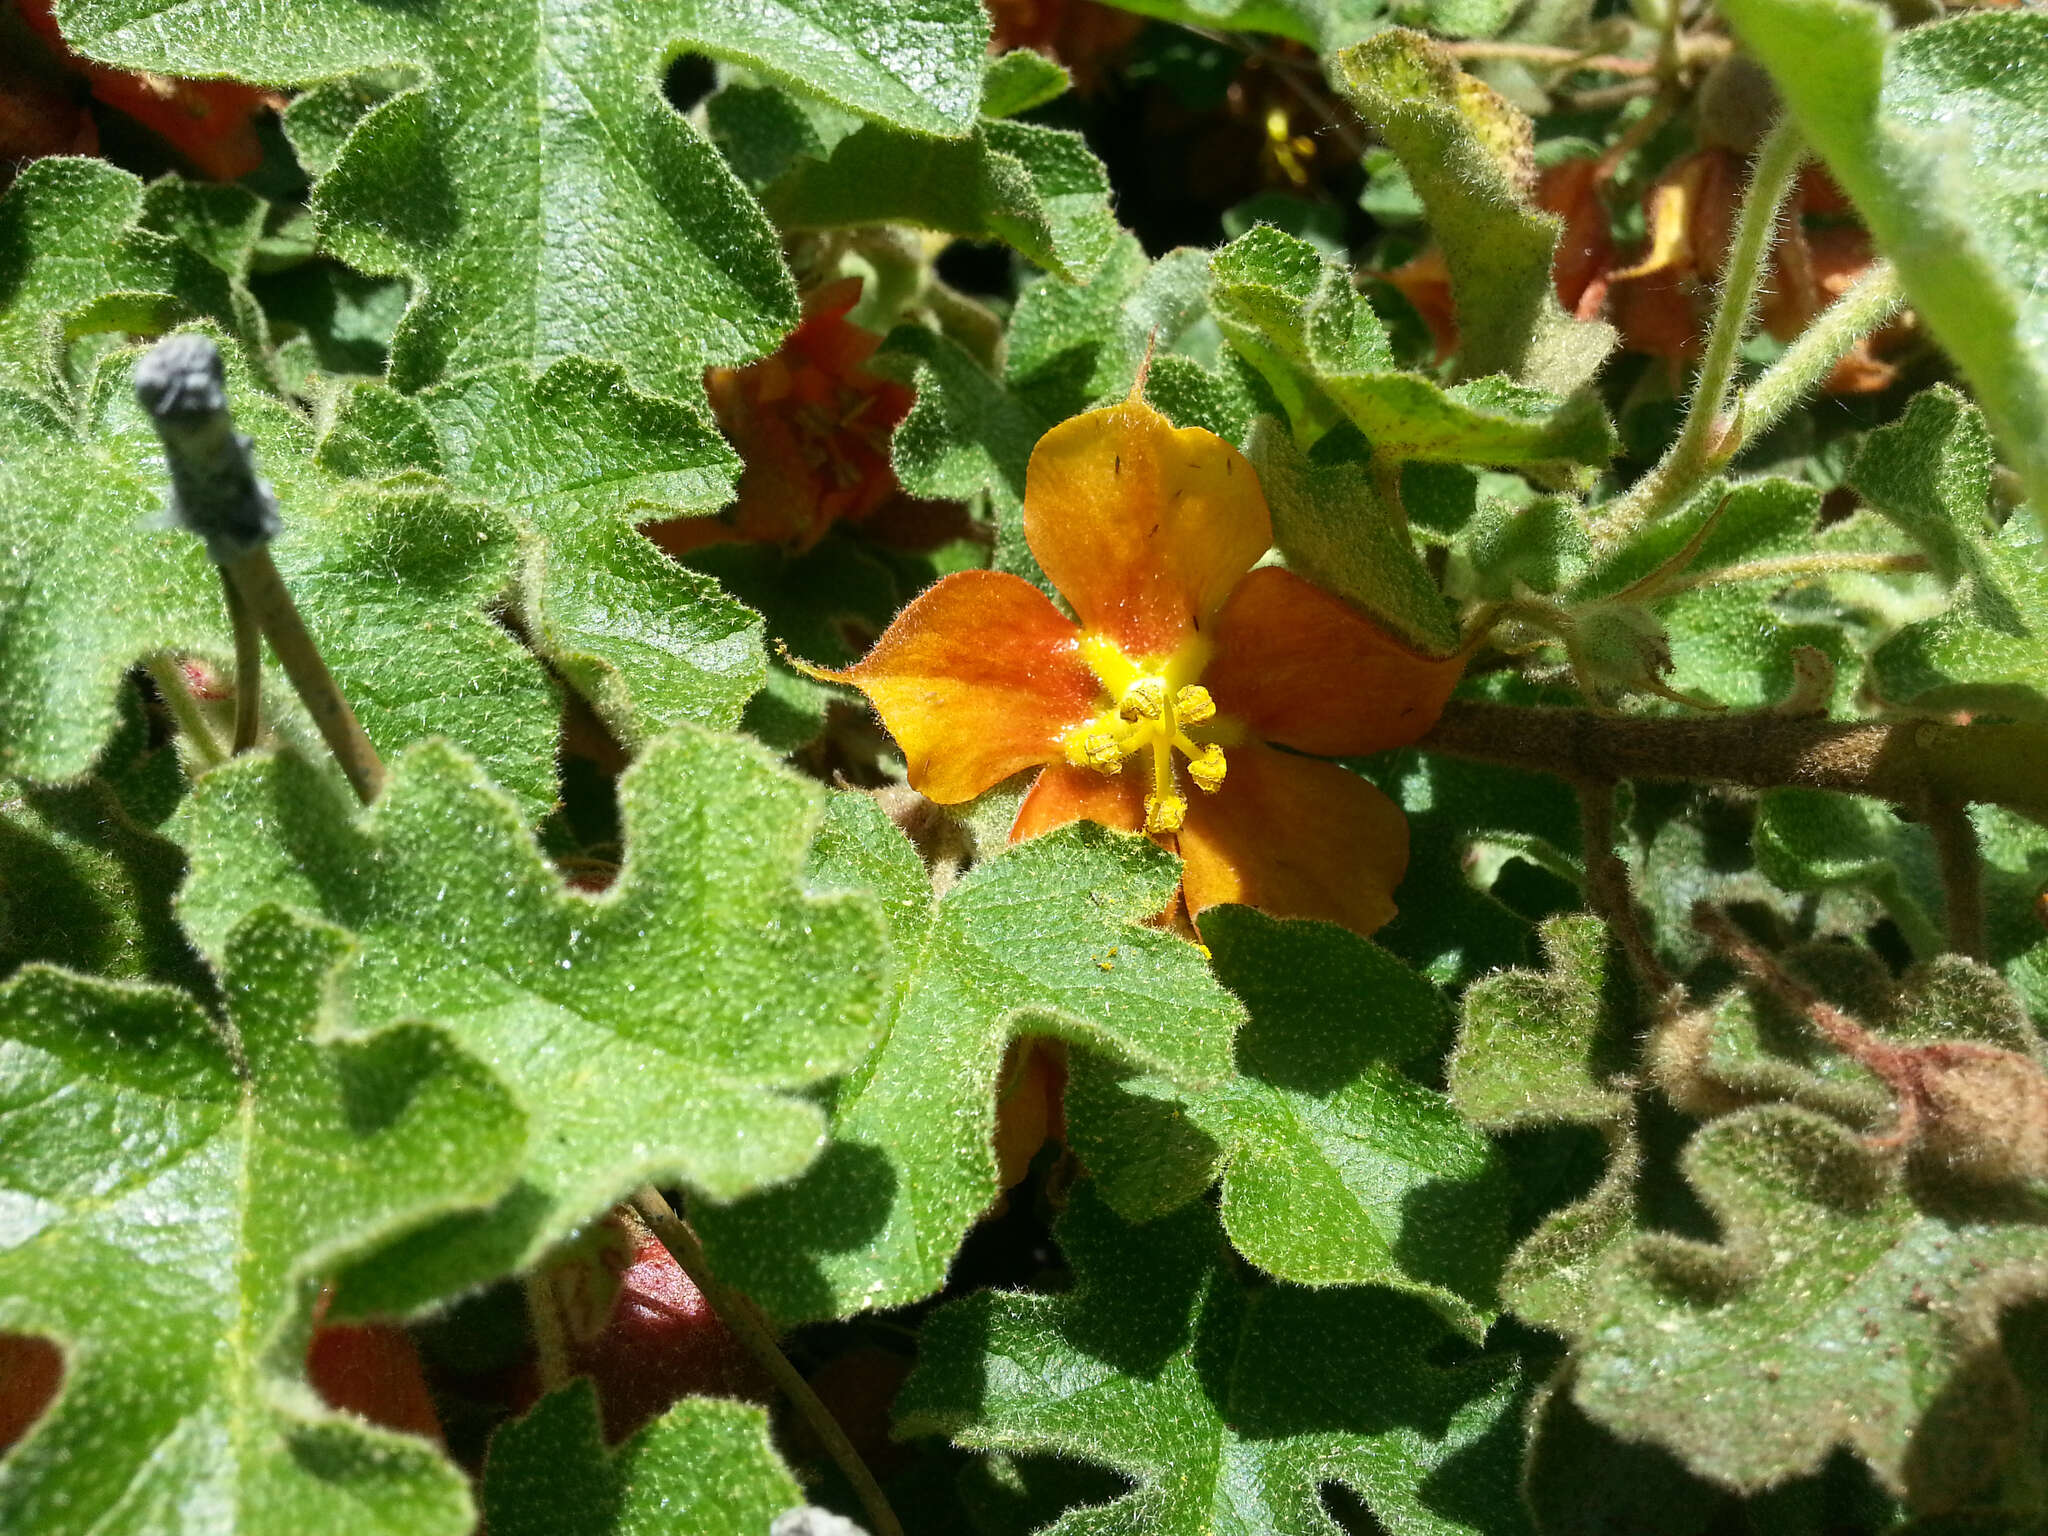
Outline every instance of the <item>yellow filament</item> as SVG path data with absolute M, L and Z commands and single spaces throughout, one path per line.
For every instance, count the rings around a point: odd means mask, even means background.
M 1142 751 L 1150 752 L 1151 783 L 1145 798 L 1145 827 L 1151 833 L 1177 832 L 1185 823 L 1189 802 L 1178 786 L 1174 765 L 1175 752 L 1188 758 L 1188 773 L 1200 790 L 1213 793 L 1223 781 L 1227 769 L 1220 744 L 1193 740 L 1185 728 L 1211 721 L 1226 741 L 1235 739 L 1232 723 L 1219 719 L 1211 694 L 1192 679 L 1200 674 L 1212 651 L 1207 641 L 1196 638 L 1165 659 L 1134 662 L 1106 637 L 1091 635 L 1081 641 L 1081 654 L 1101 683 L 1109 701 L 1095 718 L 1069 732 L 1061 744 L 1068 763 L 1112 775 L 1120 772 L 1124 761 Z

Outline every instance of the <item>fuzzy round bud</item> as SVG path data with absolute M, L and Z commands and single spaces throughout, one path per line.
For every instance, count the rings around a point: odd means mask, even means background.
M 1996 1184 L 2048 1179 L 2048 1078 L 2034 1060 L 2017 1052 L 1987 1047 L 1938 1053 L 1930 1050 L 1917 1075 L 1925 1122 L 1920 1139 L 1921 1150 L 1954 1173 L 1975 1183 Z
M 1777 89 L 1763 68 L 1747 56 L 1736 52 L 1723 59 L 1709 71 L 1700 85 L 1696 108 L 1698 140 L 1701 148 L 1725 148 L 1747 156 L 1754 151 L 1783 110 Z

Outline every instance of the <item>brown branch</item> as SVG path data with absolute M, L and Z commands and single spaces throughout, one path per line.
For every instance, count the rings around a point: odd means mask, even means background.
M 1576 782 L 1630 779 L 1719 783 L 1761 788 L 1802 787 L 1856 794 L 1893 802 L 1917 814 L 1933 802 L 1996 804 L 2048 823 L 2048 725 L 1919 721 L 1868 724 L 1761 712 L 1698 718 L 1614 716 L 1578 709 L 1552 709 L 1460 700 L 1448 704 L 1436 726 L 1416 744 L 1427 750 L 1551 774 Z
M 1633 893 L 1626 865 L 1614 852 L 1613 780 L 1578 782 L 1578 792 L 1588 901 L 1624 951 L 1654 1002 L 1661 1002 L 1673 990 L 1673 979 L 1658 958 L 1637 917 Z
M 1966 806 L 1950 801 L 1931 801 L 1921 816 L 1934 841 L 1945 899 L 1945 916 L 1948 946 L 1954 952 L 1977 960 L 1988 960 L 1984 921 L 1985 914 L 1979 841 Z

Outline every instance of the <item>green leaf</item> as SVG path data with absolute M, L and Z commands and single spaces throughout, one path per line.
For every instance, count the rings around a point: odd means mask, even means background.
M 272 909 L 252 915 L 226 942 L 226 990 L 244 1071 L 214 1026 L 184 994 L 31 967 L 0 989 L 0 1092 L 12 1131 L 0 1167 L 11 1217 L 0 1259 L 0 1329 L 51 1337 L 66 1354 L 64 1386 L 52 1408 L 0 1467 L 0 1520 L 10 1531 L 307 1533 L 376 1529 L 462 1536 L 475 1522 L 464 1477 L 430 1445 L 322 1407 L 301 1375 L 317 1283 L 349 1254 L 443 1214 L 483 1206 L 511 1185 L 526 1140 L 526 1118 L 498 1084 L 436 1029 L 407 1023 L 343 1043 L 314 1043 L 336 1020 L 330 978 L 349 950 L 333 929 L 303 925 Z
M 1070 278 L 1085 278 L 1100 265 L 1120 233 L 1108 203 L 1108 177 L 1079 134 L 1020 122 L 988 120 L 963 139 L 940 140 L 869 124 L 839 141 L 822 157 L 805 156 L 761 193 L 779 228 L 805 230 L 842 228 L 887 222 L 906 223 L 977 241 L 1003 241 L 1037 264 Z
M 1070 1138 L 1104 1200 L 1129 1220 L 1148 1221 L 1199 1195 L 1222 1169 L 1222 1222 L 1239 1252 L 1281 1279 L 1317 1286 L 1375 1284 L 1421 1296 L 1461 1330 L 1483 1336 L 1505 1252 L 1505 1180 L 1486 1140 L 1467 1127 L 1441 1095 L 1403 1074 L 1399 1063 L 1431 1054 L 1449 1034 L 1452 1018 L 1440 991 L 1368 941 L 1332 925 L 1276 921 L 1246 907 L 1205 912 L 1202 925 L 1219 979 L 1244 1003 L 1249 1018 L 1235 1041 L 1239 1074 L 1205 1095 L 1182 1095 L 1158 1078 L 1106 1071 L 1086 1059 L 1076 1063 L 1068 1098 Z
M 1581 604 L 1614 594 L 1678 557 L 1696 537 L 1700 543 L 1682 567 L 1688 581 L 1651 601 L 1669 642 L 1673 668 L 1667 680 L 1673 689 L 1733 707 L 1761 708 L 1785 697 L 1794 683 L 1794 651 L 1801 645 L 1822 651 L 1836 666 L 1833 705 L 1846 710 L 1852 704 L 1857 660 L 1845 632 L 1836 623 L 1815 621 L 1775 601 L 1784 590 L 1808 576 L 1716 581 L 1713 574 L 1730 568 L 1814 553 L 1820 510 L 1819 492 L 1809 484 L 1777 477 L 1730 486 L 1722 480 L 1710 481 L 1684 509 L 1642 531 L 1573 587 L 1572 600 Z
M 671 561 L 635 531 L 638 523 L 714 511 L 730 499 L 739 464 L 715 428 L 676 402 L 634 391 L 617 366 L 564 357 L 535 378 L 519 368 L 491 369 L 408 397 L 365 383 L 343 396 L 317 454 L 324 466 L 341 473 L 375 475 L 411 468 L 446 477 L 457 490 L 511 511 L 524 534 L 513 599 L 528 642 L 587 700 L 629 749 L 677 722 L 733 726 L 764 675 L 758 619 L 709 580 Z
M 1886 15 L 1850 0 L 1733 0 L 1725 12 L 1745 46 L 1768 68 L 1793 118 L 1855 204 L 1881 251 L 1893 261 L 1913 308 L 1959 364 L 2036 506 L 2048 506 L 2048 450 L 2038 426 L 2048 415 L 2048 299 L 2037 279 L 2044 255 L 2035 192 L 2048 168 L 2048 19 L 2026 14 L 1969 16 L 1892 35 Z
M 186 868 L 182 851 L 148 827 L 137 824 L 108 782 L 95 778 L 57 789 L 17 786 L 0 797 L 0 977 L 34 960 L 124 980 L 156 980 L 180 985 L 201 998 L 211 995 L 213 983 L 172 917 L 170 899 Z
M 1078 1188 L 1054 1232 L 1076 1275 L 1073 1291 L 1058 1295 L 982 1292 L 937 1311 L 924 1327 L 918 1368 L 897 1400 L 899 1434 L 944 1433 L 974 1449 L 1052 1453 L 1112 1467 L 1137 1485 L 1114 1503 L 1071 1510 L 1042 1536 L 1212 1536 L 1253 1531 L 1282 1536 L 1336 1536 L 1340 1528 L 1323 1509 L 1321 1485 L 1337 1483 L 1361 1496 L 1381 1528 L 1407 1536 L 1476 1532 L 1505 1536 L 1527 1529 L 1516 1491 L 1513 1366 L 1491 1357 L 1440 1367 L 1430 1356 L 1449 1337 L 1422 1304 L 1369 1288 L 1312 1290 L 1277 1283 L 1247 1292 L 1232 1272 L 1214 1213 L 1199 1204 L 1148 1226 L 1127 1226 L 1086 1183 Z
M 1460 336 L 1460 367 L 1466 378 L 1502 372 L 1531 387 L 1566 395 L 1589 382 L 1614 344 L 1615 333 L 1604 323 L 1573 320 L 1558 306 L 1550 274 L 1561 222 L 1534 207 L 1533 128 L 1526 116 L 1489 88 L 1459 70 L 1448 52 L 1422 35 L 1396 28 L 1347 50 L 1336 59 L 1333 80 L 1406 166 L 1449 267 Z
M 544 362 L 571 352 L 620 361 L 640 384 L 692 399 L 705 365 L 740 363 L 772 347 L 798 320 L 795 295 L 768 221 L 709 144 L 659 97 L 662 65 L 683 44 L 732 57 L 924 132 L 967 132 L 978 104 L 985 24 L 969 0 L 923 0 L 907 18 L 897 8 L 865 3 L 826 13 L 818 0 L 789 0 L 768 9 L 680 3 L 655 11 L 610 0 L 510 7 L 480 0 L 421 8 L 358 0 L 242 0 L 166 12 L 155 0 L 105 0 L 64 8 L 66 34 L 85 52 L 128 67 L 295 85 L 404 62 L 425 81 L 390 97 L 361 117 L 312 196 L 328 249 L 365 273 L 410 275 L 417 291 L 392 344 L 391 382 L 407 390 L 493 362 Z
M 1016 116 L 1057 99 L 1072 87 L 1069 72 L 1056 61 L 1029 48 L 1016 48 L 990 61 L 983 83 L 981 113 L 985 118 L 998 119 Z
M 1755 1490 L 1818 1467 L 1838 1445 L 1854 1450 L 1896 1492 L 1961 1476 L 1943 1457 L 1961 1451 L 1966 1466 L 1986 1453 L 1967 1441 L 1998 1421 L 1997 1314 L 2002 1305 L 2039 1290 L 2048 1249 L 2039 1194 L 1973 1200 L 1909 1188 L 1883 1158 L 1832 1121 L 1792 1107 L 1774 1106 L 1736 1113 L 1703 1129 L 1682 1156 L 1682 1168 L 1726 1236 L 1717 1246 L 1661 1235 L 1645 1236 L 1603 1279 L 1593 1326 L 1583 1341 L 1575 1399 L 1598 1423 L 1671 1447 L 1693 1471 L 1740 1490 Z
M 971 869 L 939 900 L 913 846 L 865 795 L 835 795 L 813 858 L 814 878 L 828 888 L 873 891 L 887 913 L 894 964 L 880 1042 L 832 1101 L 832 1145 L 804 1178 L 736 1204 L 692 1211 L 716 1271 L 787 1322 L 914 1302 L 938 1289 L 969 1225 L 1000 1193 L 993 1144 L 997 1074 L 1007 1043 L 1021 1034 L 1055 1035 L 1196 1088 L 1226 1077 L 1239 1008 L 1211 979 L 1195 945 L 1143 924 L 1170 902 L 1176 879 L 1172 859 L 1142 838 L 1118 836 L 1088 823 L 1019 844 Z
M 1384 331 L 1344 269 L 1326 260 L 1309 243 L 1261 225 L 1213 254 L 1211 304 L 1223 333 L 1284 405 L 1298 441 L 1310 446 L 1341 420 L 1350 420 L 1385 459 L 1524 466 L 1561 471 L 1574 464 L 1602 464 L 1613 454 L 1616 438 L 1597 399 L 1585 392 L 1567 400 L 1496 377 L 1446 389 L 1424 375 L 1398 371 Z
M 1294 571 L 1373 616 L 1412 646 L 1439 656 L 1456 650 L 1461 640 L 1456 623 L 1415 549 L 1404 519 L 1373 487 L 1369 465 L 1355 460 L 1331 464 L 1311 463 L 1273 418 L 1259 418 L 1246 447 L 1272 515 L 1275 543 Z
M 825 1120 L 800 1091 L 856 1064 L 870 1041 L 880 987 L 875 916 L 859 899 L 803 896 L 790 883 L 817 817 L 817 793 L 746 744 L 688 728 L 650 744 L 619 782 L 627 859 L 614 888 L 599 898 L 564 889 L 504 800 L 466 758 L 434 742 L 400 756 L 377 806 L 361 813 L 311 784 L 305 766 L 287 757 L 242 759 L 205 778 L 178 821 L 194 865 L 178 913 L 208 954 L 242 910 L 270 900 L 315 913 L 359 934 L 364 960 L 348 977 L 350 1016 L 366 1028 L 397 1017 L 434 1018 L 495 1070 L 530 1109 L 536 1146 L 518 1189 L 489 1217 L 435 1235 L 405 1262 L 356 1278 L 355 1306 L 393 1310 L 520 1266 L 639 1182 L 674 1179 L 720 1200 L 798 1173 L 819 1149 Z
M 1638 1153 L 1631 1096 L 1617 1079 L 1628 1067 L 1626 1048 L 1634 1023 L 1626 1000 L 1607 995 L 1623 983 L 1609 969 L 1605 925 L 1588 916 L 1553 919 L 1541 930 L 1550 971 L 1510 971 L 1486 978 L 1466 991 L 1459 1042 L 1448 1068 L 1452 1104 L 1477 1126 L 1496 1133 L 1562 1124 L 1594 1127 L 1610 1149 L 1607 1170 L 1591 1193 L 1549 1215 L 1509 1258 L 1500 1288 L 1510 1307 L 1524 1319 L 1576 1338 L 1592 1324 L 1592 1288 L 1598 1267 L 1632 1232 Z
M 0 383 L 58 395 L 65 392 L 64 344 L 85 333 L 116 331 L 155 333 L 196 315 L 232 320 L 227 277 L 184 242 L 141 226 L 145 192 L 139 179 L 100 160 L 45 158 L 27 165 L 0 200 Z
M 1930 957 L 1947 947 L 1940 927 L 1939 880 L 1932 843 L 1924 828 L 1904 821 L 1887 805 L 1858 797 L 1797 788 L 1769 790 L 1759 800 L 1754 845 L 1758 870 L 1784 890 L 1806 894 L 1846 886 L 1870 892 L 1895 923 L 1915 956 Z
M 522 1418 L 504 1425 L 492 1438 L 483 1474 L 484 1519 L 495 1536 L 761 1536 L 777 1515 L 805 1503 L 801 1492 L 770 1443 L 766 1414 L 756 1405 L 706 1397 L 687 1397 L 614 1450 L 604 1444 L 595 1387 L 585 1377 L 544 1398 Z
M 1872 668 L 1887 698 L 1939 708 L 1965 708 L 2039 718 L 2048 712 L 2048 581 L 2037 524 L 2018 516 L 1997 530 L 1988 516 L 1993 452 L 1981 414 L 1955 391 L 1939 386 L 1915 397 L 1900 420 L 1870 434 L 1850 471 L 1849 484 L 1924 551 L 1937 576 L 1955 587 L 1954 598 L 1940 615 L 1909 625 L 1878 649 Z
M 161 525 L 169 484 L 159 445 L 130 388 L 133 352 L 104 359 L 75 425 L 35 398 L 0 390 L 0 768 L 26 779 L 60 782 L 83 775 L 114 726 L 122 674 L 137 662 L 163 655 L 196 655 L 231 676 L 233 645 L 218 577 L 199 540 Z M 238 427 L 254 439 L 259 471 L 275 485 L 286 522 L 273 554 L 335 676 L 374 744 L 386 755 L 430 733 L 445 736 L 475 753 L 536 819 L 554 800 L 555 697 L 542 669 L 487 613 L 513 573 L 518 537 L 509 520 L 424 483 L 336 491 L 307 456 L 310 433 L 296 412 L 248 388 L 238 366 L 231 363 L 230 394 Z M 299 741 L 315 738 L 280 677 L 265 688 L 266 714 Z

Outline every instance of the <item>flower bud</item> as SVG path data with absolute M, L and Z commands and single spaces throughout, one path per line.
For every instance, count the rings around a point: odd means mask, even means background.
M 1987 1046 L 1955 1045 L 1926 1048 L 1919 1063 L 1918 1088 L 1925 1120 L 1919 1148 L 1955 1174 L 1976 1183 L 1995 1184 L 2048 1179 L 2048 1079 L 2037 1062 L 2022 1053 Z

